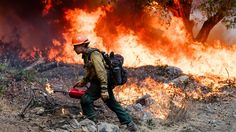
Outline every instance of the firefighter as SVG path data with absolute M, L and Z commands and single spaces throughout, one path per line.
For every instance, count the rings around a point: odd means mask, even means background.
M 86 71 L 86 73 L 83 78 L 76 83 L 75 87 L 81 87 L 85 86 L 89 81 L 91 83 L 90 84 L 86 93 L 81 98 L 81 104 L 83 113 L 87 118 L 91 120 L 96 121 L 96 112 L 94 111 L 93 102 L 101 97 L 103 101 L 111 110 L 115 112 L 121 124 L 126 124 L 129 131 L 137 131 L 137 127 L 136 125 L 132 120 L 130 116 L 122 107 L 116 100 L 115 98 L 112 89 L 115 87 L 110 83 L 109 78 L 110 80 L 108 73 L 109 72 L 106 68 L 106 64 L 104 59 L 102 55 L 99 51 L 91 51 L 95 49 L 93 49 L 88 46 L 90 42 L 85 36 L 81 35 L 79 35 L 72 39 L 72 43 L 74 47 L 74 51 L 78 54 L 82 53 L 82 57 L 84 61 L 84 67 Z

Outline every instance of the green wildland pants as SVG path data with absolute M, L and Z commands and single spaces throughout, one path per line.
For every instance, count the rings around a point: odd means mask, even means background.
M 87 116 L 88 119 L 95 120 L 96 116 L 96 113 L 94 109 L 93 102 L 101 97 L 101 90 L 100 83 L 98 80 L 94 80 L 90 82 L 91 84 L 87 91 L 85 95 L 82 96 L 80 102 L 82 107 L 83 113 L 83 114 Z M 122 107 L 116 100 L 113 93 L 112 88 L 111 86 L 108 86 L 109 99 L 103 102 L 114 112 L 115 112 L 121 124 L 127 124 L 131 122 L 132 120 L 130 116 Z

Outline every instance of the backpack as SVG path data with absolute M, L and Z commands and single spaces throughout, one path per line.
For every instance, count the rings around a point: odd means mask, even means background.
M 122 85 L 126 83 L 127 81 L 128 75 L 127 71 L 123 66 L 124 58 L 123 56 L 119 54 L 114 54 L 116 53 L 112 52 L 109 54 L 108 54 L 104 52 L 102 52 L 97 49 L 93 48 L 94 49 L 89 50 L 88 55 L 88 60 L 90 60 L 91 53 L 95 51 L 97 51 L 101 53 L 104 59 L 106 64 L 108 67 L 110 78 L 112 82 L 112 84 L 114 84 L 116 86 Z

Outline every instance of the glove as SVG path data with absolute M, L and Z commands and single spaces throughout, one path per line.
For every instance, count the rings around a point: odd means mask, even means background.
M 86 85 L 86 83 L 81 81 L 77 82 L 73 87 L 75 88 L 78 87 L 82 87 Z
M 101 91 L 101 97 L 103 101 L 105 101 L 109 99 L 109 94 L 107 88 L 102 88 Z

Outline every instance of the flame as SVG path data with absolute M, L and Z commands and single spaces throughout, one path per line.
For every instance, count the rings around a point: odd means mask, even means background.
M 176 106 L 182 109 L 185 105 L 185 100 L 186 96 L 183 91 L 183 90 L 177 88 L 170 84 L 165 84 L 156 82 L 156 81 L 151 78 L 147 78 L 143 81 L 142 81 L 140 85 L 138 85 L 134 83 L 129 83 L 115 89 L 115 94 L 117 98 L 117 100 L 121 101 L 125 105 L 135 104 L 135 102 L 138 98 L 148 94 L 152 97 L 149 97 L 154 100 L 154 103 L 149 107 L 147 107 L 146 111 L 152 112 L 152 114 L 161 119 L 166 119 L 169 114 L 170 110 L 170 102 L 171 102 Z M 129 82 L 134 82 L 136 81 L 131 79 Z
M 166 119 L 170 114 L 171 104 L 180 109 L 185 109 L 186 105 L 186 98 L 201 100 L 219 93 L 219 88 L 226 84 L 222 83 L 217 83 L 222 80 L 235 78 L 236 74 L 236 70 L 233 65 L 236 64 L 236 45 L 227 45 L 217 40 L 204 44 L 190 41 L 184 27 L 183 21 L 179 18 L 173 17 L 168 25 L 162 25 L 159 19 L 154 16 L 145 16 L 145 22 L 142 23 L 138 21 L 129 25 L 133 28 L 128 28 L 123 24 L 118 23 L 122 20 L 116 20 L 116 17 L 108 17 L 108 14 L 113 11 L 112 7 L 106 8 L 99 7 L 95 10 L 89 12 L 81 9 L 65 10 L 65 19 L 70 23 L 70 27 L 63 33 L 64 43 L 57 40 L 53 40 L 54 48 L 51 49 L 48 58 L 67 63 L 82 63 L 81 57 L 74 52 L 71 43 L 71 37 L 77 34 L 83 34 L 87 36 L 91 42 L 91 47 L 95 47 L 107 52 L 113 51 L 122 54 L 125 59 L 124 65 L 127 67 L 137 67 L 147 65 L 151 65 L 155 66 L 162 65 L 169 65 L 179 67 L 184 73 L 193 75 L 193 78 L 203 85 L 212 89 L 208 94 L 203 94 L 199 87 L 195 86 L 192 91 L 186 91 L 171 84 L 168 84 L 157 82 L 151 78 L 147 78 L 140 82 L 133 78 L 129 78 L 129 83 L 115 89 L 117 99 L 126 105 L 134 104 L 137 99 L 147 94 L 151 95 L 151 98 L 155 101 L 154 105 L 149 106 L 146 110 L 151 111 L 157 118 Z M 133 25 L 138 25 L 141 23 L 146 25 L 145 27 L 141 26 L 136 27 Z M 104 18 L 113 18 L 109 21 L 103 21 Z M 201 78 L 202 74 L 207 78 Z M 115 25 L 112 29 L 110 25 Z
M 146 78 L 142 81 L 139 81 L 133 78 L 130 78 L 127 84 L 118 87 L 114 89 L 115 95 L 118 101 L 124 103 L 122 104 L 126 106 L 135 104 L 137 99 L 147 94 L 151 96 L 150 98 L 155 102 L 146 105 L 144 111 L 150 112 L 157 118 L 163 119 L 167 119 L 169 115 L 173 112 L 173 107 L 184 111 L 188 107 L 187 100 L 188 99 L 192 100 L 205 101 L 212 99 L 212 97 L 219 97 L 223 95 L 220 89 L 230 84 L 235 86 L 236 83 L 236 79 L 230 80 L 225 80 L 222 78 L 216 76 L 206 77 L 200 77 L 194 76 L 193 79 L 199 84 L 190 85 L 184 88 L 177 87 L 171 83 L 164 83 L 156 81 L 150 77 Z M 205 93 L 201 90 L 202 86 L 207 87 L 210 91 Z M 135 82 L 139 82 L 138 84 Z
M 177 18 L 172 18 L 168 28 L 159 24 L 155 17 L 149 19 L 147 22 L 154 30 L 160 30 L 164 32 L 160 37 L 160 41 L 155 41 L 148 38 L 148 43 L 142 40 L 145 34 L 141 32 L 136 32 L 121 25 L 116 26 L 117 36 L 115 37 L 111 37 L 112 44 L 104 44 L 104 38 L 99 37 L 95 30 L 103 27 L 98 27 L 97 22 L 101 19 L 105 17 L 108 11 L 103 8 L 99 8 L 96 10 L 91 12 L 87 12 L 81 9 L 67 10 L 65 13 L 65 18 L 71 25 L 71 27 L 63 33 L 65 44 L 57 40 L 53 40 L 54 46 L 57 48 L 52 48 L 49 53 L 49 58 L 68 63 L 82 63 L 81 57 L 74 52 L 71 43 L 71 37 L 77 34 L 85 34 L 91 41 L 91 47 L 95 47 L 107 52 L 114 51 L 123 55 L 125 59 L 125 66 L 132 67 L 136 67 L 146 65 L 154 65 L 166 64 L 180 67 L 184 72 L 188 74 L 203 75 L 210 74 L 227 77 L 234 77 L 236 74 L 236 70 L 234 67 L 236 54 L 236 45 L 232 46 L 224 44 L 218 41 L 213 42 L 206 45 L 199 43 L 189 41 L 186 34 L 182 20 Z M 107 37 L 109 37 L 109 33 L 107 33 Z
M 63 107 L 61 110 L 63 115 L 65 115 L 65 109 Z
M 53 93 L 53 90 L 50 84 L 51 83 L 46 83 L 45 88 L 48 93 L 51 94 Z
M 100 16 L 104 15 L 104 12 L 103 12 L 100 7 L 97 11 L 89 13 L 86 13 L 85 11 L 78 9 L 73 10 L 69 10 L 65 12 L 65 19 L 69 21 L 71 25 L 71 27 L 67 32 L 63 33 L 64 38 L 66 41 L 67 42 L 63 44 L 56 40 L 53 41 L 53 43 L 56 47 L 61 46 L 62 50 L 55 49 L 51 49 L 49 53 L 49 59 L 53 59 L 54 58 L 58 61 L 64 62 L 67 63 L 82 63 L 81 56 L 79 56 L 73 51 L 73 47 L 71 44 L 71 37 L 76 35 L 74 34 L 77 34 L 82 33 L 88 37 L 91 41 L 91 45 L 94 45 L 99 48 L 104 49 L 103 45 L 102 44 L 102 39 L 96 36 L 96 34 L 94 31 L 94 29 L 96 25 L 96 23 Z M 97 42 L 96 43 L 96 44 L 93 43 Z

